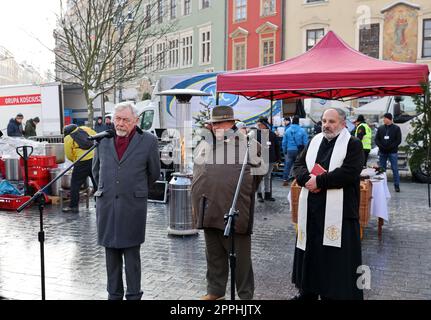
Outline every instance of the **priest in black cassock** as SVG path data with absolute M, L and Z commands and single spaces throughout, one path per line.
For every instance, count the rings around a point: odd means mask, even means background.
M 316 135 L 306 148 L 298 157 L 294 165 L 293 172 L 298 183 L 302 188 L 299 199 L 298 212 L 298 232 L 293 265 L 292 281 L 299 290 L 299 294 L 293 300 L 312 300 L 323 299 L 363 300 L 363 292 L 357 282 L 360 276 L 358 269 L 362 265 L 359 218 L 360 186 L 360 175 L 364 159 L 361 141 L 351 136 L 345 126 L 346 115 L 341 109 L 329 109 L 322 116 L 322 133 Z

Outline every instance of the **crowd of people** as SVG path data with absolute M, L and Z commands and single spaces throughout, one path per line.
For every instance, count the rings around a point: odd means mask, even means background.
M 239 212 L 235 225 L 236 283 L 238 297 L 244 300 L 253 299 L 255 287 L 251 253 L 255 202 L 276 201 L 272 194 L 272 171 L 284 159 L 283 186 L 287 186 L 293 178 L 301 188 L 298 207 L 298 220 L 291 279 L 300 292 L 294 300 L 363 299 L 363 289 L 357 284 L 358 269 L 362 264 L 359 218 L 359 198 L 360 174 L 366 164 L 371 149 L 372 133 L 363 116 L 357 116 L 355 131 L 349 132 L 346 127 L 346 114 L 340 109 L 330 109 L 324 112 L 320 123 L 316 123 L 314 135 L 310 137 L 300 125 L 300 117 L 284 118 L 284 134 L 279 138 L 266 117 L 259 118 L 256 125 L 257 134 L 254 139 L 249 136 L 250 128 L 235 118 L 233 108 L 225 106 L 215 106 L 205 127 L 211 132 L 213 139 L 200 141 L 195 150 L 193 180 L 191 188 L 193 226 L 204 231 L 207 267 L 207 291 L 202 300 L 224 300 L 229 272 L 229 259 L 230 241 L 224 237 L 225 214 L 229 212 L 242 168 L 245 149 L 249 147 L 257 157 L 248 157 L 236 207 Z M 105 248 L 108 298 L 112 300 L 137 300 L 142 298 L 140 249 L 145 240 L 148 192 L 151 186 L 160 176 L 160 162 L 157 138 L 141 130 L 138 125 L 139 115 L 133 103 L 124 102 L 115 107 L 114 120 L 98 118 L 94 131 L 86 126 L 68 125 L 64 128 L 66 157 L 71 161 L 77 161 L 90 147 L 87 137 L 108 129 L 114 129 L 114 138 L 102 140 L 98 148 L 86 156 L 75 168 L 72 176 L 71 202 L 64 212 L 79 213 L 79 189 L 86 179 L 91 178 L 95 189 L 98 243 Z M 397 162 L 398 147 L 401 142 L 401 129 L 393 123 L 392 114 L 384 114 L 384 124 L 377 131 L 375 142 L 379 148 L 380 166 L 385 168 L 389 160 L 394 174 L 395 191 L 400 192 Z M 34 135 L 39 118 L 27 120 L 26 129 L 22 129 L 23 116 L 19 114 L 9 122 L 8 136 Z M 123 281 L 123 262 L 128 290 L 125 292 Z M 230 150 L 235 155 L 226 155 L 225 150 Z M 266 152 L 267 158 L 260 157 Z

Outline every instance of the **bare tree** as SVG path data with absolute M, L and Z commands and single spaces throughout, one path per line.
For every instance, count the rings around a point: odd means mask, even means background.
M 167 11 L 163 6 L 166 1 L 122 0 L 67 0 L 67 9 L 63 10 L 58 20 L 58 27 L 55 32 L 56 46 L 55 50 L 57 78 L 65 83 L 79 84 L 83 88 L 88 108 L 88 122 L 92 127 L 94 115 L 93 103 L 98 97 L 114 90 L 118 86 L 141 77 L 150 70 L 154 71 L 157 66 L 156 60 L 161 59 L 160 54 L 143 58 L 145 48 L 150 47 L 175 29 L 175 25 L 171 23 L 162 23 Z M 60 0 L 62 9 L 64 7 L 64 0 Z

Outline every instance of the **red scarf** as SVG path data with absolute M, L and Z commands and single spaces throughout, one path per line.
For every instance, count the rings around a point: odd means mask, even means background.
M 136 128 L 134 128 L 128 137 L 121 137 L 117 135 L 116 134 L 115 141 L 115 146 L 118 157 L 120 162 L 129 145 L 132 139 L 136 132 Z

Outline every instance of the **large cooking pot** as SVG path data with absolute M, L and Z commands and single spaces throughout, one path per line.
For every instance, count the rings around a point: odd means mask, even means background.
M 22 172 L 20 166 L 20 160 L 17 158 L 6 158 L 5 160 L 4 158 L 5 168 L 5 177 L 7 180 L 14 181 L 18 181 L 23 180 L 23 177 Z
M 65 162 L 65 154 L 64 143 L 49 143 L 45 145 L 45 154 L 48 156 L 56 156 L 56 160 L 57 164 L 60 164 Z

